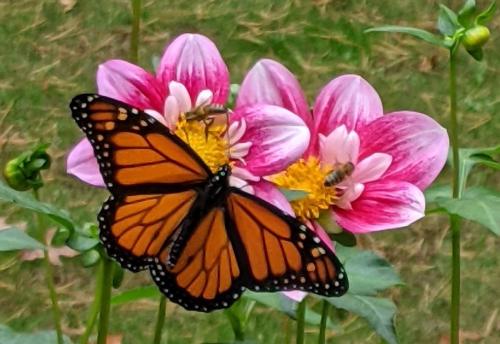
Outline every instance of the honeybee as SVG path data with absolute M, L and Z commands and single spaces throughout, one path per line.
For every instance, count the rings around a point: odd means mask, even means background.
M 186 121 L 200 121 L 204 123 L 205 127 L 205 134 L 208 138 L 209 127 L 213 124 L 215 120 L 215 116 L 223 115 L 227 115 L 229 113 L 229 109 L 222 105 L 218 104 L 211 104 L 207 105 L 201 105 L 195 108 L 191 111 L 189 111 L 184 114 Z
M 332 186 L 340 183 L 353 173 L 354 169 L 354 164 L 350 162 L 348 162 L 344 164 L 337 164 L 334 166 L 334 170 L 331 171 L 326 177 L 324 183 L 325 186 Z

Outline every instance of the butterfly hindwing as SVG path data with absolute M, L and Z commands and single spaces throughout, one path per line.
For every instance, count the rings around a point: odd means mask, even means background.
M 244 289 L 242 282 L 242 271 L 238 262 L 236 250 L 228 235 L 225 212 L 225 207 L 214 207 L 207 214 L 195 227 L 185 245 L 176 264 L 172 269 L 167 269 L 165 262 L 169 253 L 164 251 L 150 268 L 153 279 L 157 284 L 162 292 L 171 300 L 187 309 L 207 312 L 217 309 L 228 307 L 239 298 Z
M 187 190 L 180 192 L 165 194 L 145 194 L 125 196 L 111 196 L 104 204 L 98 217 L 100 228 L 100 237 L 109 255 L 117 260 L 123 267 L 133 271 L 141 270 L 154 260 L 165 247 L 172 243 L 181 229 L 181 225 L 199 196 L 195 190 Z
M 112 194 L 130 194 L 164 192 L 169 192 L 188 189 L 195 184 L 204 183 L 211 173 L 206 165 L 191 148 L 175 135 L 170 133 L 169 129 L 149 115 L 133 107 L 113 99 L 93 94 L 85 94 L 74 97 L 70 105 L 73 117 L 91 143 L 106 185 Z
M 232 187 L 227 200 L 230 230 L 237 238 L 233 240 L 241 243 L 239 251 L 244 252 L 240 255 L 241 265 L 246 267 L 244 286 L 255 291 L 303 290 L 326 296 L 340 296 L 348 290 L 348 281 L 343 266 L 328 246 L 309 228 L 294 218 L 284 213 L 272 205 L 254 196 Z

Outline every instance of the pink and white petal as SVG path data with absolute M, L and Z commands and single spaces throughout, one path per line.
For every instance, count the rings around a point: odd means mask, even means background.
M 206 90 L 201 91 L 198 95 L 196 100 L 195 107 L 199 107 L 206 106 L 212 103 L 213 99 L 213 94 L 211 90 L 206 89 Z
M 166 90 L 170 81 L 177 81 L 185 85 L 191 97 L 192 104 L 194 104 L 199 93 L 203 90 L 208 89 L 213 92 L 213 102 L 219 104 L 224 104 L 227 100 L 229 89 L 229 74 L 228 69 L 215 45 L 211 40 L 204 36 L 199 34 L 182 34 L 167 46 L 160 62 L 157 72 L 157 78 Z
M 307 293 L 302 291 L 285 291 L 287 292 L 282 292 L 282 294 L 294 301 L 297 302 L 301 302 L 307 295 Z
M 322 134 L 319 134 L 319 146 L 321 161 L 324 163 L 334 165 L 332 164 L 340 163 L 344 164 L 348 162 L 357 163 L 359 153 L 360 139 L 355 131 L 348 132 L 345 126 L 341 125 L 334 130 L 326 137 Z
M 421 190 L 414 185 L 403 181 L 378 181 L 365 184 L 365 188 L 362 194 L 356 201 L 352 202 L 352 210 L 346 210 L 338 208 L 334 208 L 335 218 L 337 222 L 341 227 L 354 233 L 364 233 L 399 228 L 407 226 L 416 221 L 424 216 L 425 208 L 425 199 Z
M 153 109 L 159 112 L 163 112 L 163 101 L 167 90 L 162 90 L 155 77 L 146 71 L 139 67 L 126 61 L 120 60 L 110 60 L 98 66 L 97 77 L 97 88 L 99 94 L 119 100 L 142 110 L 147 109 Z
M 234 121 L 245 119 L 247 127 L 245 133 L 241 139 L 242 142 L 252 142 L 252 145 L 248 153 L 245 157 L 246 167 L 251 173 L 257 176 L 264 176 L 274 174 L 283 170 L 302 156 L 309 143 L 310 135 L 309 130 L 301 118 L 286 109 L 272 105 L 257 105 L 240 108 L 234 112 L 233 117 Z
M 352 180 L 359 183 L 365 183 L 377 180 L 385 173 L 390 166 L 392 161 L 392 157 L 386 153 L 375 153 L 360 161 L 355 167 L 355 169 L 352 175 Z
M 252 194 L 256 193 L 255 192 L 253 185 L 249 183 L 249 181 L 243 179 L 237 176 L 233 175 L 231 175 L 229 181 L 230 186 L 232 186 L 248 193 Z
M 93 149 L 90 143 L 87 139 L 83 139 L 71 150 L 68 156 L 66 169 L 68 174 L 72 175 L 84 182 L 91 185 L 104 188 L 105 184 L 99 169 L 98 163 L 94 155 Z
M 264 180 L 252 184 L 254 188 L 256 196 L 268 202 L 290 215 L 296 217 L 290 204 L 284 195 L 279 190 L 279 189 L 269 182 Z
M 285 67 L 281 64 L 273 60 L 267 59 L 262 59 L 255 64 L 245 77 L 240 88 L 236 104 L 236 108 L 250 105 L 261 104 L 268 104 L 283 107 L 298 115 L 309 125 L 312 119 L 308 107 L 306 99 L 295 76 Z
M 190 111 L 192 107 L 192 103 L 189 92 L 183 84 L 175 81 L 171 81 L 168 86 L 169 92 L 169 97 L 172 96 L 177 100 L 178 107 L 180 112 L 183 113 Z
M 405 111 L 388 114 L 377 119 L 362 129 L 359 133 L 361 142 L 360 160 L 376 152 L 386 153 L 392 156 L 392 163 L 384 175 L 384 179 L 400 180 L 410 182 L 423 190 L 432 183 L 443 167 L 446 161 L 449 147 L 449 140 L 446 130 L 430 117 L 420 113 Z
M 323 88 L 319 94 L 314 105 L 313 112 L 314 117 L 313 132 L 313 137 L 319 133 L 327 135 L 341 125 L 345 125 L 348 131 L 358 130 L 375 119 L 383 115 L 383 108 L 380 98 L 374 88 L 365 80 L 361 76 L 355 75 L 344 75 L 334 79 Z
M 147 109 L 143 111 L 145 112 L 145 113 L 152 117 L 165 126 L 171 129 L 173 129 L 172 128 L 168 122 L 167 124 L 166 118 L 158 112 L 152 109 Z
M 252 174 L 246 169 L 238 166 L 234 166 L 231 171 L 231 175 L 239 178 L 243 180 L 254 182 L 258 182 L 261 178 L 256 176 Z

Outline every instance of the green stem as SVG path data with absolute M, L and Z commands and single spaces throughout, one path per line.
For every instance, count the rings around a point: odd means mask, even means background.
M 232 308 L 228 308 L 224 310 L 225 315 L 227 316 L 232 328 L 235 338 L 236 341 L 244 341 L 244 331 L 241 323 L 239 317 L 233 312 Z
M 326 342 L 326 327 L 328 319 L 328 317 L 330 309 L 330 305 L 327 300 L 323 300 L 323 304 L 321 317 L 320 328 L 318 344 L 325 344 Z
M 101 289 L 100 294 L 101 295 L 100 306 L 98 332 L 97 344 L 106 344 L 106 342 L 109 325 L 110 304 L 111 298 L 111 292 L 113 276 L 113 262 L 107 258 L 103 258 L 103 277 L 101 285 L 98 287 Z
M 47 286 L 49 290 L 50 297 L 52 305 L 53 318 L 56 330 L 57 338 L 57 343 L 62 344 L 64 343 L 62 330 L 61 325 L 61 312 L 58 303 L 58 299 L 56 291 L 54 282 L 53 269 L 51 264 L 49 260 L 48 251 L 44 249 L 44 261 L 46 278 Z
M 58 304 L 58 297 L 56 292 L 54 279 L 53 268 L 50 262 L 47 249 L 44 250 L 43 265 L 44 263 L 46 281 L 49 292 L 49 296 L 51 300 L 52 309 L 54 325 L 56 330 L 57 340 L 57 344 L 63 344 L 64 342 L 61 324 L 61 311 Z M 45 236 L 43 230 L 44 229 L 43 218 L 41 214 L 37 214 L 37 233 L 41 241 L 45 246 Z M 38 189 L 34 188 L 33 191 L 35 199 L 40 200 L 39 196 Z
M 104 278 L 104 261 L 101 259 L 98 265 L 97 270 L 97 274 L 95 288 L 94 300 L 90 310 L 89 316 L 88 316 L 86 328 L 84 333 L 80 339 L 79 344 L 87 344 L 88 342 L 98 316 L 101 302 L 102 298 L 102 285 Z
M 306 308 L 306 304 L 305 300 L 302 300 L 298 305 L 298 307 L 296 313 L 297 330 L 296 335 L 296 344 L 304 344 L 305 319 Z
M 455 215 L 450 215 L 450 227 L 452 239 L 452 280 L 451 303 L 451 321 L 450 332 L 451 344 L 459 344 L 460 310 L 460 223 L 459 218 Z M 452 184 L 453 194 L 453 198 L 457 199 L 460 198 L 459 163 L 459 146 L 457 112 L 457 97 L 456 64 L 456 54 L 450 51 L 449 87 L 450 107 L 450 125 L 449 127 L 452 150 L 453 168 L 453 179 Z
M 166 297 L 163 295 L 161 295 L 158 309 L 157 320 L 155 328 L 155 333 L 153 342 L 154 344 L 158 344 L 161 342 L 162 332 L 164 326 L 166 309 Z
M 137 63 L 138 61 L 139 36 L 140 28 L 141 6 L 141 0 L 131 0 L 132 10 L 132 28 L 130 42 L 130 56 L 129 58 L 132 63 Z

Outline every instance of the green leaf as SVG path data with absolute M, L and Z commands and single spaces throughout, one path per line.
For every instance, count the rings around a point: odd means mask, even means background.
M 0 230 L 0 251 L 11 251 L 31 249 L 44 249 L 45 246 L 21 230 L 16 228 L 9 228 Z
M 453 36 L 457 30 L 461 26 L 458 20 L 456 13 L 446 6 L 441 4 L 440 7 L 437 26 L 439 31 L 444 35 L 449 36 Z
M 97 250 L 93 249 L 87 251 L 80 255 L 80 259 L 82 263 L 83 266 L 87 268 L 93 266 L 97 264 L 101 258 L 101 256 Z
M 472 168 L 476 164 L 481 164 L 485 166 L 499 170 L 500 168 L 500 162 L 496 160 L 493 156 L 500 154 L 500 145 L 497 146 L 481 148 L 465 148 L 459 150 L 459 179 L 460 183 L 459 188 L 459 194 L 461 194 L 465 188 L 468 176 Z M 451 158 L 451 152 L 450 154 L 450 160 Z
M 349 293 L 359 295 L 374 295 L 378 292 L 393 286 L 402 284 L 401 280 L 389 262 L 370 251 L 363 251 L 355 248 L 351 248 L 336 246 L 336 253 L 344 265 L 349 281 Z
M 444 41 L 435 35 L 430 32 L 420 29 L 408 27 L 399 26 L 395 26 L 389 25 L 391 26 L 383 26 L 369 29 L 365 30 L 365 33 L 378 32 L 399 33 L 408 34 L 429 43 L 434 45 L 443 47 L 448 48 Z
M 343 229 L 337 225 L 335 221 L 333 219 L 329 210 L 324 210 L 320 212 L 319 217 L 317 221 L 326 232 L 330 234 L 338 234 L 343 232 Z
M 439 198 L 451 198 L 452 196 L 452 191 L 450 186 L 445 184 L 436 184 L 427 189 L 424 193 L 426 202 L 426 204 L 433 203 Z
M 491 21 L 496 10 L 496 2 L 497 1 L 493 0 L 489 7 L 478 15 L 475 21 L 475 24 L 480 25 L 484 25 Z
M 473 17 L 476 11 L 476 1 L 474 0 L 466 0 L 463 6 L 459 11 L 458 16 L 458 20 L 462 26 L 463 26 L 467 28 L 471 26 L 473 19 Z
M 68 240 L 67 239 L 66 245 L 75 250 L 81 252 L 88 251 L 88 250 L 93 248 L 99 244 L 99 239 L 91 237 L 88 237 L 76 231 L 74 231 Z
M 329 234 L 329 236 L 332 240 L 341 245 L 347 247 L 353 247 L 357 245 L 357 241 L 355 235 L 349 231 L 343 230 L 342 232 L 338 233 Z
M 474 187 L 466 190 L 460 199 L 444 198 L 437 198 L 436 203 L 447 211 L 448 213 L 457 215 L 461 217 L 481 224 L 492 231 L 495 234 L 500 236 L 500 193 L 495 191 L 480 187 Z
M 161 294 L 156 286 L 151 285 L 151 286 L 140 287 L 128 290 L 114 295 L 111 299 L 111 305 L 119 305 L 128 303 L 133 302 L 144 299 L 154 299 L 158 298 Z
M 296 311 L 298 303 L 291 299 L 281 293 L 270 293 L 246 291 L 241 297 L 248 299 L 253 300 L 261 304 L 285 314 L 286 314 L 295 320 L 296 315 Z M 310 308 L 306 309 L 305 322 L 310 325 L 319 325 L 321 321 L 321 315 Z M 334 323 L 329 319 L 327 325 L 328 327 L 337 332 L 341 332 L 341 329 L 339 325 Z
M 280 187 L 279 189 L 280 191 L 285 197 L 289 202 L 298 200 L 306 198 L 308 196 L 308 192 L 301 190 L 294 190 L 283 188 Z
M 0 343 L 17 344 L 50 344 L 57 343 L 57 336 L 55 331 L 40 331 L 32 333 L 28 333 L 16 332 L 4 325 L 0 325 Z M 63 340 L 65 344 L 72 344 L 71 340 L 66 336 L 63 336 Z
M 56 208 L 49 204 L 38 201 L 34 197 L 29 194 L 17 191 L 0 182 L 0 201 L 3 201 L 16 204 L 20 207 L 34 211 L 46 215 L 53 220 L 71 230 L 74 230 L 74 223 L 66 212 Z
M 328 298 L 327 300 L 336 307 L 343 309 L 358 315 L 366 319 L 379 335 L 391 344 L 397 344 L 397 338 L 395 333 L 394 318 L 396 311 L 396 307 L 392 301 L 388 299 L 361 295 L 356 295 L 349 292 L 340 298 Z

